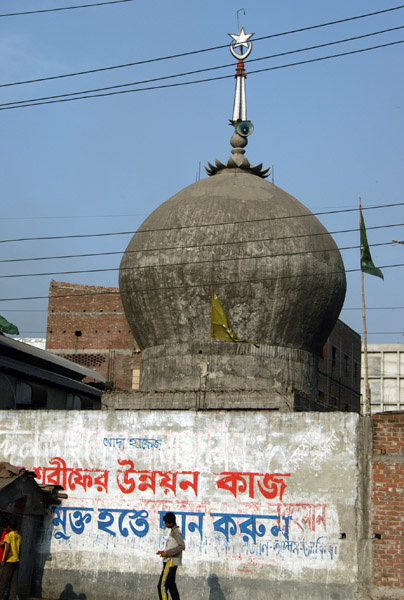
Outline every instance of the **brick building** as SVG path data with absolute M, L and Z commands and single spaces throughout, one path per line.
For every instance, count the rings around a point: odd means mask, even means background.
M 373 488 L 372 492 L 373 514 L 373 582 L 379 598 L 403 599 L 404 549 L 403 522 L 404 458 L 404 412 L 396 412 L 380 413 L 372 417 L 373 429 Z
M 50 285 L 46 345 L 47 350 L 83 366 L 95 369 L 107 379 L 107 388 L 134 389 L 139 387 L 140 360 L 139 353 L 125 316 L 117 288 L 66 283 L 53 281 Z

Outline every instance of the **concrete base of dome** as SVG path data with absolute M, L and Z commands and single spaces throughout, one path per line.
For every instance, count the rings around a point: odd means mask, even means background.
M 279 394 L 298 393 L 311 398 L 317 396 L 317 359 L 312 353 L 299 349 L 285 347 L 265 345 L 256 346 L 248 343 L 235 343 L 213 340 L 211 346 L 197 342 L 157 346 L 143 350 L 141 360 L 141 373 L 140 390 L 144 392 L 188 391 L 211 392 L 224 390 L 232 392 L 244 391 L 248 392 L 257 391 L 274 392 Z
M 213 410 L 268 410 L 284 412 L 325 411 L 324 404 L 318 403 L 316 398 L 309 398 L 295 392 L 241 391 L 230 392 L 226 390 L 208 391 L 204 392 L 199 390 L 186 391 L 146 392 L 136 391 L 122 391 L 118 390 L 105 393 L 102 398 L 102 410 Z
M 209 410 L 258 409 L 287 411 L 306 410 L 323 410 L 317 403 L 317 381 L 318 371 L 317 358 L 309 352 L 293 348 L 264 345 L 258 347 L 245 343 L 231 343 L 214 340 L 211 344 L 188 343 L 157 346 L 143 350 L 141 360 L 141 378 L 139 391 L 125 392 L 117 391 L 103 395 L 103 409 L 179 409 L 186 410 L 205 409 Z

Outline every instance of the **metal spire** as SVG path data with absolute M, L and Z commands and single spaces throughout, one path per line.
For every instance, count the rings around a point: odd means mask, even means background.
M 254 33 L 246 34 L 243 26 L 238 34 L 228 34 L 233 40 L 230 46 L 230 52 L 238 61 L 236 69 L 236 86 L 232 121 L 234 125 L 239 121 L 247 121 L 246 99 L 245 84 L 246 75 L 244 65 L 244 59 L 248 57 L 252 49 L 252 42 L 248 40 L 254 35 Z M 236 53 L 236 48 L 240 48 L 240 53 Z M 247 50 L 244 52 L 244 47 Z
M 239 169 L 264 178 L 269 175 L 269 169 L 262 169 L 262 163 L 253 167 L 245 156 L 245 150 L 244 149 L 248 142 L 247 137 L 253 132 L 254 128 L 252 122 L 247 120 L 246 96 L 245 85 L 246 74 L 244 66 L 244 59 L 248 57 L 252 49 L 252 43 L 250 39 L 255 33 L 246 34 L 243 26 L 237 34 L 228 34 L 232 39 L 230 46 L 230 52 L 238 61 L 236 69 L 236 85 L 233 112 L 233 116 L 230 122 L 234 127 L 235 131 L 231 138 L 230 142 L 233 148 L 231 158 L 224 165 L 217 158 L 214 165 L 208 162 L 208 167 L 204 167 L 210 177 L 226 169 Z M 239 48 L 240 52 L 235 51 Z

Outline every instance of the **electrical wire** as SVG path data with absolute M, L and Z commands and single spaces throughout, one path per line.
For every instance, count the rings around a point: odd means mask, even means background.
M 28 313 L 35 312 L 44 313 L 48 313 L 48 309 L 12 309 L 4 308 L 2 309 L 4 312 L 23 313 Z M 383 306 L 379 307 L 366 307 L 366 311 L 371 310 L 404 310 L 404 306 Z M 362 311 L 364 307 L 343 307 L 341 311 Z M 103 310 L 103 314 L 120 314 L 115 311 L 109 313 Z M 86 285 L 83 287 L 87 287 Z M 123 314 L 123 308 L 122 311 Z
M 34 10 L 14 13 L 0 14 L 0 18 L 34 14 L 54 12 L 61 11 L 78 9 L 94 7 L 98 7 L 100 6 L 135 1 L 133 0 L 109 0 L 90 4 L 86 4 L 73 6 L 54 8 L 48 9 Z
M 228 48 L 228 44 L 224 44 L 208 48 L 191 51 L 150 59 L 88 70 L 29 80 L 0 84 L 0 87 L 4 87 L 28 84 L 57 79 L 85 75 L 110 70 L 124 68 L 183 57 L 187 56 L 216 50 L 221 49 Z M 299 33 L 319 28 L 326 27 L 351 21 L 378 15 L 389 12 L 403 9 L 404 5 L 400 5 L 395 7 L 347 18 L 306 27 L 263 36 L 255 39 L 254 42 L 265 40 L 277 37 Z
M 238 262 L 248 260 L 260 260 L 268 258 L 273 259 L 283 257 L 289 257 L 304 256 L 308 254 L 307 250 L 302 251 L 264 254 L 249 256 L 234 256 L 219 258 L 216 257 L 204 260 L 189 261 L 169 263 L 163 263 L 148 265 L 138 265 L 127 267 L 119 267 L 96 269 L 91 269 L 37 273 L 13 274 L 0 275 L 0 279 L 27 277 L 35 277 L 74 274 L 120 271 L 129 270 L 134 271 L 148 269 L 152 269 L 168 267 L 189 266 L 194 266 L 198 265 L 225 262 Z M 349 246 L 351 247 L 341 248 L 336 247 L 327 251 L 329 252 L 337 252 L 354 249 L 359 249 L 361 246 Z M 324 249 L 311 249 L 310 252 L 311 255 L 324 252 Z M 385 243 L 373 244 L 379 246 L 386 245 L 390 245 L 390 241 Z
M 57 295 L 58 298 L 70 297 L 111 295 L 150 292 L 157 292 L 166 291 L 170 292 L 173 290 L 181 289 L 206 288 L 210 291 L 212 288 L 216 288 L 233 285 L 246 284 L 261 283 L 265 281 L 278 281 L 286 279 L 300 279 L 316 277 L 324 277 L 328 278 L 332 275 L 340 275 L 342 271 L 336 271 L 334 272 L 327 272 L 321 273 L 317 272 L 308 274 L 286 275 L 273 277 L 259 278 L 243 280 L 223 281 L 224 280 L 179 285 L 175 286 L 162 286 L 136 289 L 123 291 L 113 290 L 92 293 Z M 28 300 L 49 299 L 49 296 L 32 296 L 28 297 L 0 298 L 0 302 Z M 390 265 L 382 265 L 378 268 L 384 269 L 404 267 L 404 263 Z M 350 273 L 361 272 L 360 268 L 344 270 L 345 273 Z
M 358 232 L 359 228 L 344 230 L 323 233 L 305 234 L 286 236 L 275 238 L 258 238 L 240 241 L 217 242 L 206 244 L 200 244 L 184 246 L 180 246 L 152 248 L 144 248 L 130 252 L 136 253 L 141 252 L 162 251 L 183 249 L 188 250 L 194 248 L 200 248 L 224 246 L 245 244 L 250 243 L 274 241 L 281 241 L 294 239 L 345 233 Z M 24 277 L 38 275 L 54 275 L 90 272 L 115 271 L 118 268 L 110 268 L 108 269 L 78 270 L 76 271 L 52 272 L 40 274 L 6 275 L 0 276 L 0 278 L 5 278 Z M 171 263 L 160 265 L 153 265 L 142 267 L 135 268 L 146 268 L 166 266 L 173 266 L 183 264 L 197 265 L 201 262 L 218 262 L 222 260 L 239 260 L 239 258 L 230 258 L 216 259 L 212 261 L 198 261 L 183 263 Z M 367 230 L 395 227 L 404 225 L 404 224 L 396 224 L 368 227 Z M 304 254 L 307 252 L 297 252 L 295 253 L 289 253 L 274 255 L 266 255 L 270 257 Z M 244 257 L 244 259 L 250 259 L 254 258 L 258 259 L 263 257 L 258 255 L 253 257 Z M 390 242 L 374 244 L 374 246 L 385 245 L 390 245 Z M 344 248 L 345 250 L 359 248 L 359 246 L 353 246 Z M 311 253 L 320 252 L 322 250 L 312 250 Z M 334 251 L 340 251 L 336 247 Z M 96 257 L 99 254 L 93 253 Z M 122 254 L 121 250 L 118 254 Z M 47 260 L 44 256 L 43 260 Z
M 42 257 L 19 258 L 13 259 L 4 259 L 0 260 L 0 264 L 3 263 L 28 262 L 34 261 L 53 260 L 58 260 L 76 258 L 82 258 L 106 256 L 112 256 L 126 254 L 134 254 L 146 251 L 146 248 L 143 250 L 125 250 L 97 253 L 93 253 L 69 255 Z M 335 250 L 342 251 L 357 249 L 361 247 L 356 245 L 352 246 L 336 248 Z M 367 244 L 372 247 L 391 245 L 391 242 L 379 242 L 381 243 Z M 260 239 L 258 240 L 253 240 L 237 242 L 231 242 L 234 243 L 245 243 L 259 241 L 271 241 L 271 239 Z M 180 246 L 175 249 L 186 249 L 191 248 L 188 246 Z M 158 248 L 157 250 L 168 250 L 172 248 Z M 313 250 L 310 252 L 320 252 L 323 250 Z M 271 256 L 281 256 L 278 254 L 272 254 Z M 302 254 L 302 252 L 292 253 L 294 254 Z M 286 254 L 282 254 L 283 257 Z
M 234 68 L 234 62 L 222 65 L 211 67 L 170 75 L 132 82 L 103 87 L 89 89 L 80 91 L 40 97 L 4 103 L 0 103 L 0 107 L 13 106 L 30 103 L 37 103 L 46 100 L 50 100 L 60 98 L 66 98 L 70 96 L 80 96 L 84 94 L 92 94 L 97 92 L 150 83 L 182 77 L 227 68 Z M 271 59 L 302 52 L 304 52 L 353 41 L 398 30 L 404 29 L 404 26 L 398 26 L 393 28 L 383 30 L 335 41 L 270 55 L 249 60 L 248 63 Z
M 12 216 L 8 217 L 1 215 L 0 221 L 15 220 L 25 221 L 28 220 L 55 220 L 74 219 L 76 220 L 90 218 L 92 219 L 97 218 L 105 218 L 109 219 L 114 218 L 122 218 L 147 217 L 151 213 L 128 213 L 124 214 L 110 214 L 96 215 L 92 214 L 86 215 L 72 215 L 50 216 L 47 215 L 43 216 L 22 216 L 14 217 Z M 341 209 L 332 209 L 338 212 L 354 212 L 355 210 L 359 212 L 359 208 L 349 208 L 345 207 Z M 312 209 L 308 208 L 314 216 L 331 214 L 331 211 L 313 212 L 314 208 Z M 381 209 L 386 207 L 404 205 L 404 203 L 396 203 L 398 204 L 384 205 L 379 205 Z M 374 206 L 362 207 L 362 210 L 372 210 L 378 207 L 377 205 Z M 404 243 L 404 242 L 397 242 L 392 239 L 392 243 L 396 242 L 397 244 Z M 303 215 L 297 215 L 298 217 Z
M 253 223 L 283 220 L 287 219 L 306 218 L 316 216 L 321 216 L 344 213 L 359 212 L 360 208 L 350 208 L 348 209 L 337 209 L 329 211 L 321 211 L 314 213 L 307 213 L 296 215 L 291 215 L 251 219 L 247 219 L 240 221 L 232 221 L 187 225 L 154 229 L 143 229 L 138 231 L 109 232 L 93 234 L 78 234 L 58 236 L 48 236 L 0 240 L 0 244 L 7 243 L 29 241 L 37 241 L 63 239 L 88 238 L 121 235 L 128 235 L 148 233 L 159 233 L 167 231 L 176 231 L 188 229 L 196 229 L 229 225 L 243 225 Z M 366 207 L 362 207 L 362 212 L 366 210 L 373 210 L 404 206 L 404 201 L 397 203 L 393 203 Z M 349 229 L 329 233 L 344 233 L 356 231 L 359 229 Z M 380 228 L 385 226 L 375 226 L 373 227 L 367 227 L 367 230 Z M 384 227 L 391 227 L 398 226 L 401 224 L 391 224 Z M 284 238 L 275 238 L 279 240 Z
M 390 332 L 386 331 L 387 332 L 368 332 L 368 335 L 393 335 L 402 334 L 402 331 L 395 332 L 389 331 Z M 31 334 L 36 333 L 47 334 L 47 331 L 41 330 L 37 330 L 31 331 L 21 330 L 19 334 L 21 338 L 22 334 Z M 391 374 L 388 375 L 394 377 L 399 377 L 399 375 L 395 373 Z M 377 375 L 373 375 L 370 377 L 378 377 Z M 12 338 L 15 339 L 19 339 L 17 338 Z
M 83 95 L 71 98 L 61 98 L 53 100 L 47 100 L 39 102 L 28 102 L 24 104 L 15 104 L 11 106 L 1 106 L 0 110 L 11 110 L 21 108 L 68 102 L 94 98 L 98 98 L 131 93 L 186 86 L 233 78 L 233 74 L 203 79 L 183 82 L 179 82 L 155 86 L 106 92 L 99 94 L 92 94 Z M 306 60 L 262 69 L 249 71 L 248 75 L 250 75 L 297 66 L 305 64 L 309 64 L 322 61 L 365 52 L 393 46 L 404 43 L 404 40 L 398 40 L 398 41 L 382 44 L 366 48 Z
M 403 310 L 404 306 L 393 306 L 389 307 L 366 307 L 366 311 L 371 310 Z M 362 311 L 364 307 L 343 307 L 342 311 L 343 310 L 350 311 L 358 311 L 358 310 Z

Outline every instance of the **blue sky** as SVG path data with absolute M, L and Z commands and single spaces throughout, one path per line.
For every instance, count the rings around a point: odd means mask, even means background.
M 200 164 L 228 159 L 234 80 L 230 78 L 206 83 L 0 111 L 1 144 L 0 155 L 2 205 L 0 239 L 134 231 L 149 213 L 177 191 L 194 182 Z M 403 226 L 386 227 L 404 223 L 404 206 L 389 207 L 385 205 L 403 202 L 404 156 L 404 88 L 402 72 L 404 43 L 361 53 L 247 76 L 248 117 L 256 125 L 246 153 L 252 164 L 274 165 L 275 184 L 292 194 L 314 212 L 356 208 L 360 196 L 364 207 L 384 206 L 364 213 L 370 243 L 385 243 L 371 249 L 376 266 L 404 264 L 404 245 L 390 245 L 392 240 L 404 240 Z M 257 38 L 399 6 L 383 0 L 330 1 L 318 0 L 286 0 L 279 2 L 244 0 L 239 6 L 228 0 L 198 2 L 182 1 L 137 2 L 13 17 L 0 17 L 0 84 L 4 84 L 128 63 L 228 44 L 237 27 L 236 10 L 243 6 L 247 14 L 240 13 L 240 24 Z M 47 298 L 35 300 L 6 300 L 47 295 L 50 280 L 117 286 L 120 254 L 109 256 L 7 263 L 0 263 L 0 274 L 19 276 L 1 279 L 0 314 L 18 326 L 23 337 L 45 337 Z M 234 63 L 227 47 L 190 56 L 91 74 L 23 85 L 0 87 L 0 104 L 151 79 L 231 63 L 233 67 L 173 80 L 182 81 L 234 74 Z M 403 291 L 403 266 L 384 268 L 385 281 L 365 275 L 367 307 L 368 328 L 370 343 L 402 343 L 404 308 Z M 404 26 L 404 8 L 371 17 L 255 42 L 252 59 Z M 124 251 L 131 236 L 121 235 L 112 237 L 0 243 L 1 260 L 21 258 Z M 402 40 L 404 29 L 322 48 L 248 64 L 246 72 Z M 347 273 L 348 291 L 341 319 L 362 333 L 360 272 Z M 75 0 L 2 0 L 0 13 L 78 5 Z M 357 212 L 318 216 L 330 232 L 358 228 Z M 346 270 L 359 268 L 359 249 L 341 250 Z M 333 236 L 340 248 L 359 245 L 358 231 Z M 19 275 L 87 269 L 112 269 L 101 273 L 63 274 L 23 277 Z

